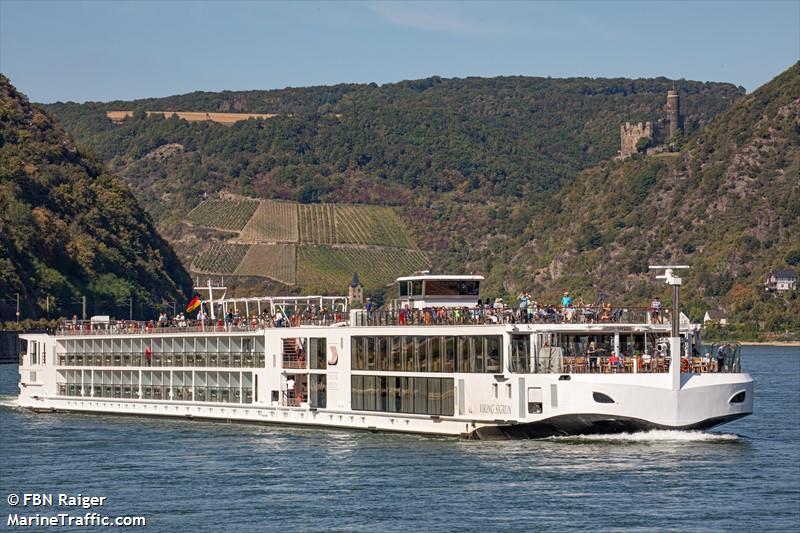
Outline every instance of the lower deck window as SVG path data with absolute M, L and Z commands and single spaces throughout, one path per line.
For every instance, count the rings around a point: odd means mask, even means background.
M 353 410 L 453 416 L 454 411 L 454 378 L 437 378 L 402 376 L 353 375 L 351 379 L 351 406 Z
M 249 372 L 183 371 L 145 370 L 140 371 L 118 370 L 75 370 L 59 371 L 57 381 L 58 395 L 83 397 L 212 402 L 237 403 L 253 403 L 253 374 Z

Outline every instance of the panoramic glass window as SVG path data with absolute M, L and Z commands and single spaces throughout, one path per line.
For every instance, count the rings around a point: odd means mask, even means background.
M 449 336 L 410 336 L 365 337 L 355 336 L 351 338 L 351 370 L 400 372 L 497 373 L 502 372 L 502 336 L 498 335 L 483 336 L 455 337 Z M 524 371 L 528 362 L 526 345 L 527 339 L 521 340 L 518 347 L 520 371 Z
M 425 292 L 426 296 L 478 296 L 479 292 L 479 281 L 445 280 L 426 280 L 425 285 Z

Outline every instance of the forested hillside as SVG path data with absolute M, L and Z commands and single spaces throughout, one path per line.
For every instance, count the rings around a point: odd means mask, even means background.
M 427 206 L 428 201 L 452 192 L 461 200 L 480 203 L 509 199 L 537 202 L 573 178 L 578 171 L 616 154 L 619 126 L 624 120 L 662 117 L 666 90 L 672 87 L 672 80 L 506 78 L 430 79 L 383 85 L 345 85 L 273 91 L 202 93 L 130 102 L 49 105 L 48 110 L 86 147 L 123 174 L 157 221 L 176 221 L 198 203 L 203 193 L 225 190 L 254 197 L 288 199 L 304 202 L 338 202 Z M 681 81 L 679 85 L 690 131 L 730 105 L 743 91 L 729 84 Z M 142 111 L 161 109 L 278 113 L 276 119 L 244 121 L 229 127 L 211 123 L 191 123 L 174 118 L 145 118 Z M 139 110 L 136 118 L 115 126 L 105 116 L 106 110 Z M 174 147 L 165 153 L 156 150 L 166 145 Z
M 793 267 L 798 250 L 797 64 L 775 80 L 746 98 L 741 89 L 728 84 L 664 80 L 504 78 L 430 79 L 383 85 L 345 85 L 271 91 L 200 93 L 140 101 L 80 104 L 58 103 L 47 107 L 84 146 L 123 174 L 168 239 L 184 233 L 182 219 L 209 194 L 223 191 L 255 198 L 396 206 L 420 249 L 430 257 L 435 271 L 484 273 L 488 293 L 511 295 L 528 288 L 547 301 L 567 287 L 579 292 L 588 303 L 602 296 L 641 305 L 662 289 L 645 270 L 649 262 L 669 260 L 692 264 L 685 291 L 692 319 L 700 319 L 705 309 L 722 305 L 735 319 L 773 331 L 796 328 L 797 300 L 764 297 L 762 281 L 771 267 Z M 682 152 L 615 162 L 620 122 L 661 118 L 666 91 L 674 86 L 679 90 L 686 129 L 678 142 Z M 240 122 L 229 126 L 144 116 L 143 110 L 277 112 L 275 119 Z M 135 110 L 134 118 L 115 126 L 104 116 L 107 110 Z
M 752 338 L 757 331 L 800 334 L 800 302 L 797 291 L 780 297 L 765 293 L 763 282 L 773 269 L 800 269 L 800 62 L 723 113 L 687 142 L 680 154 L 606 162 L 581 174 L 576 182 L 565 188 L 559 209 L 551 210 L 521 238 L 525 244 L 509 259 L 514 271 L 509 277 L 523 283 L 533 279 L 550 295 L 565 287 L 590 295 L 600 292 L 623 295 L 634 301 L 645 302 L 654 291 L 668 294 L 653 283 L 646 270 L 648 263 L 675 263 L 692 265 L 683 290 L 691 317 L 699 321 L 705 310 L 721 307 L 743 335 Z
M 51 315 L 81 313 L 81 297 L 87 297 L 87 312 L 107 312 L 122 308 L 129 312 L 132 303 L 137 312 L 166 300 L 184 300 L 190 280 L 171 248 L 158 234 L 149 216 L 140 208 L 125 182 L 107 171 L 101 163 L 85 156 L 45 112 L 31 105 L 25 96 L 17 91 L 4 76 L 0 75 L 0 292 L 2 319 L 14 319 L 17 292 L 20 296 L 21 317 L 45 316 L 48 305 Z

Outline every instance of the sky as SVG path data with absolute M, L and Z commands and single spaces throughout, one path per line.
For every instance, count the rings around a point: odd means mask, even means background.
M 431 76 L 452 77 L 514 75 L 564 77 L 653 77 L 732 82 L 752 91 L 800 60 L 800 0 L 787 1 L 551 2 L 312 2 L 240 2 L 70 1 L 0 0 L 0 70 L 19 89 L 36 102 L 125 100 L 172 95 L 196 91 L 267 89 L 342 83 L 385 83 Z

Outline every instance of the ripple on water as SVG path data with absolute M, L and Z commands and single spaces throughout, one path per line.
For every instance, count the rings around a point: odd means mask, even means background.
M 35 414 L 15 408 L 16 368 L 0 368 L 0 494 L 19 491 L 68 492 L 109 496 L 109 514 L 146 514 L 149 518 L 148 530 L 166 531 L 191 529 L 198 532 L 241 531 L 353 530 L 357 531 L 598 529 L 673 530 L 796 530 L 800 521 L 800 361 L 796 354 L 748 350 L 743 363 L 756 380 L 755 414 L 709 432 L 654 431 L 644 433 L 555 438 L 526 441 L 470 441 L 403 435 L 114 416 L 69 414 Z M 0 517 L 8 509 L 0 496 Z

